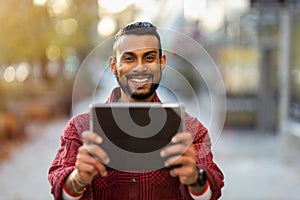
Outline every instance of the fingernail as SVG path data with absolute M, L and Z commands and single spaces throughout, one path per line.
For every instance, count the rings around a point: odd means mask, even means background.
M 167 160 L 164 164 L 165 167 L 167 167 L 169 163 L 168 162 Z
M 107 175 L 107 171 L 103 171 L 105 172 L 102 172 L 101 176 L 102 174 L 102 178 L 103 177 Z
M 109 157 L 108 159 L 107 157 L 104 161 L 105 164 L 108 164 L 110 161 Z
M 177 141 L 176 137 L 173 137 L 171 140 L 172 143 L 176 143 Z
M 97 143 L 100 144 L 101 144 L 103 140 L 102 139 L 101 137 L 97 137 L 96 140 Z
M 165 155 L 165 151 L 161 151 L 160 154 L 161 157 L 164 157 Z

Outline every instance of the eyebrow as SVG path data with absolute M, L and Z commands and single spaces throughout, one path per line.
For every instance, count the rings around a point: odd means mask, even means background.
M 130 55 L 135 56 L 137 55 L 133 52 L 127 51 L 129 52 L 126 51 L 124 52 L 119 56 L 121 57 L 125 55 Z M 153 53 L 157 54 L 159 53 L 155 50 L 151 50 L 149 51 L 144 53 L 143 56 L 145 56 Z

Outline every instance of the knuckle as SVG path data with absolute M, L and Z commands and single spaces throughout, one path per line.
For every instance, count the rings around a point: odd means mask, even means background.
M 193 174 L 194 170 L 194 169 L 190 167 L 190 169 L 189 167 L 187 171 L 189 175 L 192 174 Z
M 97 171 L 96 167 L 94 166 L 96 165 L 91 165 L 90 170 L 91 172 L 96 173 Z
M 81 155 L 79 154 L 78 153 L 76 157 L 76 161 L 82 160 L 81 159 Z
M 93 158 L 91 162 L 93 166 L 95 166 L 100 162 L 95 158 Z
M 83 131 L 82 134 L 83 139 L 88 139 L 90 134 L 89 131 Z
M 79 168 L 80 165 L 78 161 L 75 162 L 75 167 L 78 168 Z
M 83 144 L 80 148 L 79 146 L 78 152 L 81 153 L 85 151 L 86 149 L 84 145 Z

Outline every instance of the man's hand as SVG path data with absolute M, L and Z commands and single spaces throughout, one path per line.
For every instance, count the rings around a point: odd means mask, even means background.
M 90 184 L 95 176 L 100 173 L 102 176 L 106 176 L 107 172 L 106 168 L 104 164 L 109 164 L 109 158 L 106 152 L 98 145 L 102 143 L 102 138 L 94 132 L 85 131 L 82 135 L 84 144 L 78 149 L 78 153 L 76 158 L 75 169 L 68 178 L 66 182 L 66 186 L 68 190 L 74 194 L 78 194 L 78 191 L 82 191 L 86 185 Z
M 165 167 L 170 168 L 170 175 L 173 177 L 179 177 L 180 182 L 183 184 L 187 185 L 195 183 L 198 177 L 198 172 L 196 166 L 196 154 L 192 143 L 193 139 L 190 133 L 186 132 L 182 132 L 184 133 L 179 133 L 174 136 L 171 141 L 171 145 L 162 150 L 160 155 L 163 157 L 168 157 L 168 158 L 165 163 Z M 177 166 L 173 168 L 172 167 L 172 166 Z
M 92 181 L 93 177 L 99 173 L 103 176 L 106 176 L 107 173 L 106 168 L 103 164 L 108 164 L 109 162 L 109 158 L 106 152 L 98 145 L 102 143 L 102 138 L 98 135 L 95 133 L 86 131 L 82 134 L 84 145 L 82 146 L 78 149 L 77 159 L 75 165 L 79 175 L 80 176 L 82 181 L 88 184 Z

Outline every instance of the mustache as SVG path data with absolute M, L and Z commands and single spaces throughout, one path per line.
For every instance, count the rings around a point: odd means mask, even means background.
M 131 74 L 127 74 L 124 76 L 128 79 L 135 78 L 142 78 L 147 77 L 148 78 L 152 78 L 155 76 L 151 73 L 129 73 Z

